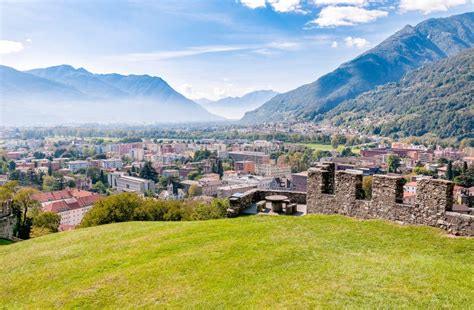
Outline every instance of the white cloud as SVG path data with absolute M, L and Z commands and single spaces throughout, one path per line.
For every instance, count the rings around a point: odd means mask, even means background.
M 373 21 L 380 17 L 384 17 L 388 15 L 388 12 L 380 10 L 369 10 L 362 8 L 351 6 L 329 6 L 323 8 L 317 18 L 311 22 L 321 27 L 348 26 L 356 25 L 356 24 L 372 22 Z
M 366 5 L 368 1 L 366 0 L 313 0 L 314 4 L 319 5 L 317 6 L 334 5 L 338 5 L 342 4 L 347 5 L 351 5 L 362 6 Z
M 331 45 L 332 48 L 338 48 L 338 44 L 339 45 L 337 41 L 333 41 Z
M 267 2 L 275 11 L 284 13 L 291 12 L 306 14 L 304 13 L 308 13 L 301 8 L 301 0 L 240 0 L 241 4 L 252 9 L 261 8 L 266 7 Z
M 268 0 L 268 1 L 275 11 L 280 12 L 298 12 L 302 13 L 303 12 L 301 8 L 300 1 L 301 0 Z
M 248 8 L 254 9 L 264 7 L 266 6 L 265 1 L 266 0 L 240 0 L 241 3 L 245 6 L 250 7 Z
M 346 37 L 344 41 L 345 45 L 350 48 L 355 47 L 359 49 L 362 49 L 370 45 L 370 42 L 363 38 L 359 38 L 355 37 L 355 38 L 348 36 L 350 37 Z
M 466 0 L 400 0 L 400 9 L 402 12 L 411 11 L 420 11 L 425 14 L 429 14 L 433 12 L 440 11 L 446 11 L 452 7 L 460 5 L 466 4 Z
M 5 40 L 0 40 L 0 55 L 15 53 L 22 51 L 24 48 L 22 43 L 20 42 Z

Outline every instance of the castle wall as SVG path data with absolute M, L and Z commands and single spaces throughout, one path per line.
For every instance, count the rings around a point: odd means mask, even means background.
M 14 226 L 16 221 L 9 204 L 11 202 L 5 202 L 4 204 L 0 205 L 0 238 L 7 239 L 13 239 L 13 234 Z
M 336 172 L 334 163 L 325 163 L 310 169 L 308 175 L 307 213 L 339 214 L 366 219 L 383 219 L 411 224 L 419 224 L 439 227 L 447 230 L 451 233 L 458 235 L 474 236 L 474 216 L 451 212 L 453 201 L 453 183 L 448 181 L 427 179 L 418 181 L 416 202 L 414 206 L 402 204 L 404 179 L 400 176 L 374 175 L 372 186 L 372 199 L 364 200 L 362 192 L 362 175 L 355 172 L 340 171 Z

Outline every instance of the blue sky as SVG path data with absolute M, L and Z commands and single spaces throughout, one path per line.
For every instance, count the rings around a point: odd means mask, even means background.
M 148 74 L 162 77 L 180 92 L 193 99 L 204 97 L 215 99 L 229 95 L 235 96 L 259 89 L 271 89 L 284 92 L 312 81 L 379 43 L 384 39 L 407 24 L 414 25 L 427 18 L 447 16 L 474 10 L 473 0 L 216 0 L 107 1 L 98 0 L 68 1 L 0 1 L 0 63 L 22 70 L 61 64 L 68 64 L 98 73 L 115 72 L 125 74 Z

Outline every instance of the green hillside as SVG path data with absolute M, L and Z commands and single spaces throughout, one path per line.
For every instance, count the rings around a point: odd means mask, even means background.
M 429 63 L 454 56 L 463 50 L 474 47 L 474 12 L 466 13 L 445 18 L 434 18 L 425 20 L 414 27 L 408 25 L 373 48 L 353 59 L 340 65 L 336 70 L 322 76 L 315 81 L 274 97 L 255 110 L 247 113 L 242 119 L 243 123 L 259 124 L 270 121 L 276 122 L 303 119 L 320 121 L 326 112 L 330 111 L 346 100 L 352 99 L 363 93 L 390 82 L 397 82 L 407 73 Z
M 409 73 L 397 83 L 390 83 L 363 94 L 356 98 L 342 103 L 326 115 L 333 125 L 359 129 L 370 134 L 374 133 L 383 135 L 420 136 L 431 133 L 442 138 L 457 137 L 461 138 L 472 136 L 474 129 L 474 49 L 468 49 L 455 56 L 424 67 Z
M 51 235 L 15 244 L 0 246 L 0 304 L 7 308 L 89 308 L 180 307 L 185 306 L 204 309 L 231 307 L 246 308 L 261 308 L 356 307 L 377 308 L 381 307 L 454 308 L 465 309 L 474 304 L 474 239 L 450 238 L 437 229 L 426 227 L 403 226 L 379 221 L 364 221 L 337 216 L 280 217 L 264 216 L 253 216 L 234 219 L 188 222 L 133 222 L 107 225 Z

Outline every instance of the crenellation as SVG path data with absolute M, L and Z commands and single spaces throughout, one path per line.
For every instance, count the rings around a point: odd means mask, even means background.
M 367 219 L 383 219 L 410 224 L 419 224 L 440 227 L 454 234 L 474 236 L 474 216 L 451 212 L 453 201 L 453 183 L 448 181 L 428 179 L 420 181 L 417 190 L 416 204 L 412 205 L 403 204 L 403 190 L 404 180 L 403 176 L 374 175 L 372 186 L 372 200 L 361 200 L 359 193 L 362 188 L 362 175 L 351 172 L 340 171 L 336 172 L 325 163 L 309 170 L 308 178 L 307 213 L 338 214 Z M 334 196 L 324 192 L 330 179 L 335 179 Z

